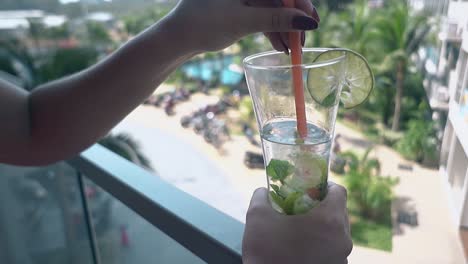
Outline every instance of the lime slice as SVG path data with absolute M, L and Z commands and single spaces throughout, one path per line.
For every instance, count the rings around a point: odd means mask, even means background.
M 339 58 L 345 54 L 344 68 L 342 71 L 338 63 L 310 69 L 308 74 L 307 85 L 308 90 L 314 100 L 322 106 L 329 107 L 335 104 L 338 91 L 341 84 L 343 85 L 340 96 L 340 100 L 343 104 L 345 108 L 353 108 L 363 103 L 369 97 L 374 85 L 374 77 L 366 59 L 361 55 L 353 51 L 346 49 L 333 49 L 324 52 L 317 56 L 314 62 L 324 62 Z

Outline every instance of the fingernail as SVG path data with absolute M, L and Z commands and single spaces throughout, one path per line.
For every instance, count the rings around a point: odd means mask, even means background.
M 316 22 L 320 22 L 320 18 L 316 8 L 314 6 L 313 11 L 313 17 L 318 21 Z
M 313 30 L 317 28 L 318 27 L 318 23 L 313 18 L 306 16 L 297 16 L 293 18 L 292 25 L 294 29 L 303 30 Z
M 303 48 L 305 44 L 305 33 L 303 30 L 301 33 L 301 44 Z

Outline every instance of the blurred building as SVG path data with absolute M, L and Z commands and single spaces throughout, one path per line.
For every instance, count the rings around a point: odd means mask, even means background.
M 414 11 L 422 11 L 427 12 L 434 15 L 446 13 L 448 6 L 449 1 L 445 0 L 408 0 L 408 3 Z
M 30 24 L 30 20 L 35 20 L 40 19 L 44 16 L 44 12 L 40 10 L 7 10 L 5 11 L 0 11 L 0 39 L 7 37 L 23 38 L 27 35 Z
M 438 35 L 438 46 L 436 50 L 427 49 L 421 53 L 426 59 L 424 63 L 425 78 L 424 83 L 429 102 L 433 111 L 433 119 L 444 125 L 440 129 L 441 141 L 440 170 L 448 191 L 452 209 L 457 224 L 461 227 L 468 227 L 468 66 L 468 1 L 421 1 L 411 1 L 412 2 L 422 2 L 434 4 L 438 2 L 435 13 L 441 23 Z
M 65 16 L 61 15 L 48 14 L 41 10 L 0 10 L 0 30 L 6 30 L 11 32 L 2 32 L 2 34 L 7 33 L 12 33 L 26 29 L 30 28 L 30 21 L 41 23 L 45 28 L 57 27 L 63 25 L 67 20 Z

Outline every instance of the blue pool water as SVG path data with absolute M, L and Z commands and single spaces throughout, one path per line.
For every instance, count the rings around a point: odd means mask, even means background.
M 200 61 L 193 61 L 186 64 L 181 67 L 181 70 L 189 77 L 202 80 L 207 81 L 213 80 L 218 73 L 221 83 L 224 85 L 235 85 L 239 83 L 244 77 L 243 72 L 235 71 L 229 69 L 229 65 L 233 64 L 234 56 L 225 56 L 222 61 L 218 59 L 208 59 Z

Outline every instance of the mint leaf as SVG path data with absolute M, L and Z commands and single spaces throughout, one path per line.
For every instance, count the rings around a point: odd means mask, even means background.
M 294 207 L 294 214 L 302 214 L 307 212 L 311 209 L 315 207 L 319 202 L 314 200 L 307 195 L 304 195 L 296 199 Z
M 270 184 L 271 188 L 275 191 L 275 193 L 279 194 L 280 187 L 274 184 Z
M 295 143 L 299 145 L 304 144 L 305 140 L 304 142 L 304 139 L 297 137 L 296 136 Z
M 326 96 L 324 100 L 321 103 L 322 106 L 326 107 L 330 107 L 334 105 L 336 100 L 336 94 L 335 92 L 331 92 L 328 96 Z
M 294 172 L 294 166 L 289 163 L 288 161 L 284 161 L 275 159 L 272 159 L 269 163 L 266 168 L 266 172 L 268 176 L 270 176 L 272 180 L 277 181 L 275 180 L 283 181 L 286 177 Z
M 294 192 L 290 194 L 289 193 L 288 197 L 284 200 L 283 207 L 282 207 L 286 215 L 293 215 L 294 213 L 294 206 L 297 199 L 302 196 L 302 193 L 300 192 Z
M 297 131 L 294 132 L 295 136 L 295 143 L 298 144 L 304 144 L 304 142 L 305 142 L 303 138 L 301 138 Z
M 277 205 L 282 209 L 283 209 L 284 204 L 284 200 L 281 196 L 277 195 L 274 191 L 270 191 L 270 196 L 274 203 Z

